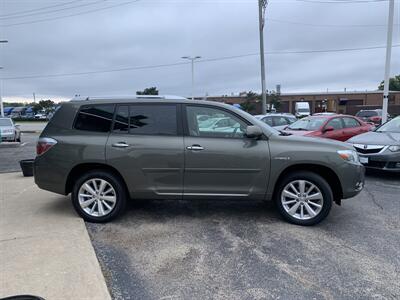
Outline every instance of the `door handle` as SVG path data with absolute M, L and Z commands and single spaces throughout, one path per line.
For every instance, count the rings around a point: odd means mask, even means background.
M 119 148 L 123 148 L 130 147 L 128 146 L 130 145 L 125 142 L 118 142 L 113 144 L 112 143 L 112 147 Z
M 187 146 L 186 149 L 194 151 L 200 151 L 205 149 L 201 146 L 199 145 L 193 145 L 191 146 Z

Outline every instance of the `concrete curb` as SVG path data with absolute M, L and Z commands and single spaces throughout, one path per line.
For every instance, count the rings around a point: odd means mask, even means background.
M 32 294 L 42 297 L 47 300 L 55 299 L 60 300 L 75 299 L 90 300 L 111 300 L 106 283 L 83 220 L 77 216 L 73 210 L 71 202 L 68 197 L 56 195 L 45 191 L 39 190 L 33 182 L 33 177 L 24 177 L 19 173 L 2 173 L 0 177 L 0 262 L 1 269 L 0 278 L 0 298 L 20 294 Z

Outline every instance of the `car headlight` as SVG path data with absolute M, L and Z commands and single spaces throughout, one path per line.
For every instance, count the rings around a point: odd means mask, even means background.
M 353 163 L 359 163 L 359 158 L 357 152 L 354 150 L 338 150 L 337 152 L 341 158 L 348 162 Z
M 400 150 L 400 146 L 398 145 L 392 145 L 391 147 L 390 145 L 388 149 L 393 152 L 399 152 Z

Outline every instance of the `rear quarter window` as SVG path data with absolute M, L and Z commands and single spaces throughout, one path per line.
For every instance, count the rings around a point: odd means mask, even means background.
M 113 117 L 115 105 L 106 105 L 100 104 L 102 105 L 92 105 L 82 106 L 77 115 L 75 122 L 74 128 L 78 130 L 90 131 L 95 132 L 109 132 L 111 128 Z

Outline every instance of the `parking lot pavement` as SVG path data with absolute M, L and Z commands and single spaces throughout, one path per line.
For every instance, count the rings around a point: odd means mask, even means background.
M 31 159 L 35 158 L 36 148 L 36 143 L 40 133 L 22 133 L 22 143 L 4 143 L 6 142 L 0 144 L 0 173 L 20 171 L 19 161 L 23 159 Z
M 256 202 L 206 201 L 143 201 L 130 204 L 127 213 L 113 223 L 103 224 L 86 224 L 113 299 L 313 299 L 400 299 L 400 178 L 374 173 L 367 176 L 365 189 L 355 198 L 343 201 L 342 207 L 334 206 L 329 217 L 322 223 L 313 227 L 302 227 L 284 223 L 272 206 Z
M 39 132 L 43 131 L 43 130 L 47 124 L 47 122 L 43 121 L 44 122 L 35 121 L 33 122 L 25 121 L 23 122 L 16 122 L 16 124 L 20 125 L 20 128 L 22 132 Z
M 83 221 L 70 208 L 70 201 L 66 197 L 39 190 L 34 183 L 32 177 L 25 178 L 19 173 L 0 174 L 0 298 L 13 295 L 31 294 L 40 296 L 47 300 L 68 300 L 72 299 L 87 300 L 106 300 L 110 298 L 100 267 L 92 246 Z

